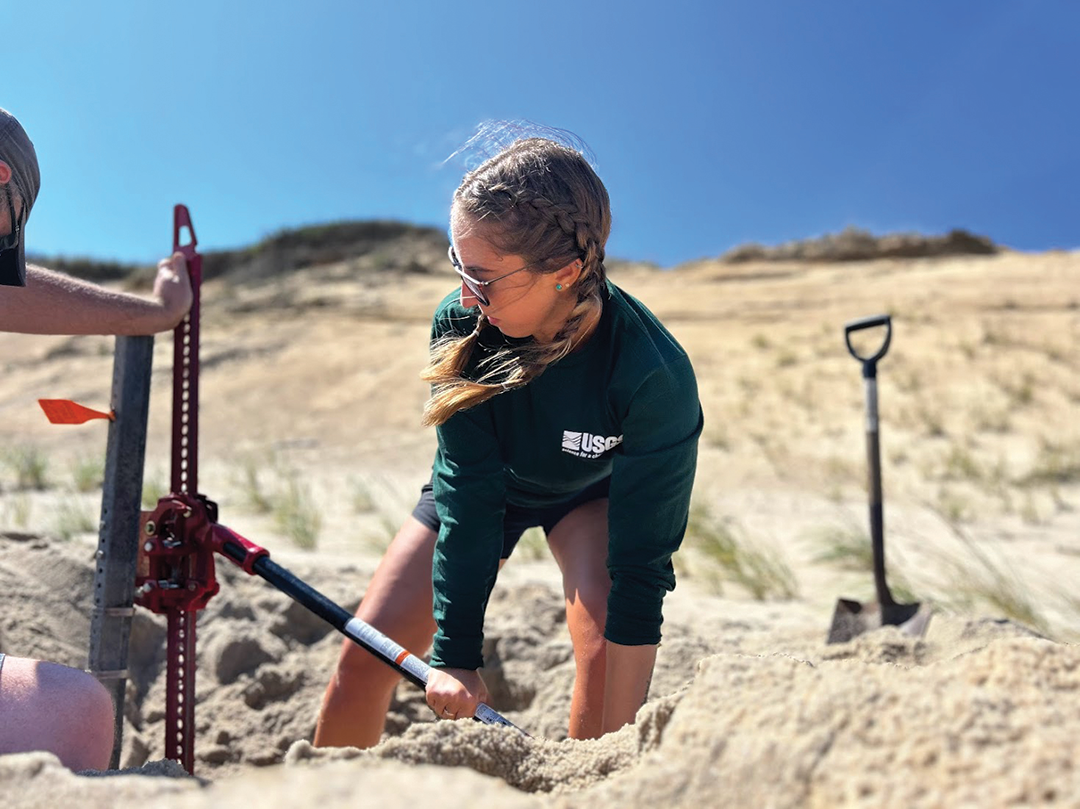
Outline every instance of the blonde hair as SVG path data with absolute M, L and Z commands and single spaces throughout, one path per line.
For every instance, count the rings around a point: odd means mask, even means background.
M 466 175 L 454 196 L 453 211 L 483 233 L 484 239 L 504 253 L 521 256 L 535 266 L 531 272 L 550 274 L 578 259 L 583 268 L 571 291 L 577 298 L 567 321 L 550 342 L 530 341 L 522 345 L 502 348 L 478 361 L 473 372 L 466 373 L 487 322 L 482 312 L 470 335 L 445 337 L 432 345 L 429 363 L 420 376 L 433 387 L 423 414 L 424 425 L 441 425 L 457 411 L 478 405 L 498 394 L 525 385 L 542 374 L 548 365 L 569 354 L 591 312 L 599 310 L 606 283 L 605 246 L 611 227 L 610 200 L 603 184 L 582 153 L 547 138 L 520 139 Z

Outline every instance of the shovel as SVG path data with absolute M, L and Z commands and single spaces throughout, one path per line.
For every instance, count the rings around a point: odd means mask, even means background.
M 885 569 L 882 490 L 880 456 L 877 384 L 877 363 L 887 352 L 891 339 L 891 320 L 889 315 L 878 315 L 849 322 L 845 326 L 845 341 L 850 354 L 862 363 L 862 375 L 865 381 L 867 412 L 867 439 L 869 510 L 872 546 L 873 571 L 877 602 L 863 603 L 847 599 L 838 599 L 828 636 L 827 644 L 845 642 L 867 631 L 888 625 L 898 626 L 906 634 L 916 637 L 923 636 L 930 618 L 930 609 L 918 603 L 902 604 L 895 601 L 886 582 Z M 878 351 L 871 356 L 861 356 L 851 344 L 851 333 L 880 326 L 885 326 L 885 339 Z

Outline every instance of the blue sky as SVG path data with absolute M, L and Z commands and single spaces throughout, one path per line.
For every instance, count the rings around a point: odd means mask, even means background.
M 44 187 L 27 232 L 30 252 L 151 262 L 171 247 L 171 206 L 187 203 L 203 250 L 244 246 L 284 227 L 342 219 L 386 218 L 442 226 L 463 166 L 443 161 L 486 119 L 527 119 L 572 131 L 587 143 L 612 197 L 614 224 L 608 254 L 670 266 L 752 241 L 772 244 L 860 225 L 877 233 L 899 230 L 939 233 L 961 226 L 1020 250 L 1080 247 L 1080 5 L 1062 0 L 731 2 L 545 0 L 537 2 L 421 2 L 190 0 L 180 3 L 36 0 L 5 8 L 4 69 L 0 105 L 20 117 L 38 148 Z

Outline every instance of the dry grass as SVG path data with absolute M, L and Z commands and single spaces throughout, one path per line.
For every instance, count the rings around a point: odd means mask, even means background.
M 1050 636 L 1051 628 L 1045 610 L 1039 606 L 1039 596 L 1027 582 L 1012 560 L 1001 554 L 992 543 L 979 541 L 947 513 L 938 513 L 957 543 L 954 550 L 935 549 L 932 554 L 936 558 L 938 569 L 945 572 L 947 584 L 939 593 L 939 600 L 963 611 L 986 610 L 1024 625 L 1041 634 Z
M 86 493 L 100 489 L 103 483 L 105 468 L 105 459 L 103 455 L 83 455 L 76 458 L 72 463 L 71 467 L 73 484 L 77 492 Z
M 285 536 L 293 541 L 296 546 L 305 550 L 314 550 L 317 546 L 322 524 L 321 510 L 315 501 L 308 485 L 302 482 L 297 474 L 290 474 L 273 496 L 272 514 L 278 530 Z
M 678 558 L 683 575 L 704 579 L 717 592 L 722 592 L 724 583 L 729 582 L 740 587 L 756 600 L 791 599 L 798 596 L 797 579 L 788 563 L 778 551 L 760 540 L 754 541 L 741 534 L 731 521 L 715 518 L 707 506 L 696 503 L 692 507 L 684 542 Z
M 46 452 L 38 446 L 33 444 L 21 444 L 5 451 L 2 456 L 3 464 L 14 479 L 16 490 L 43 490 L 49 487 L 48 471 L 49 467 L 49 461 Z
M 78 496 L 66 495 L 59 502 L 54 513 L 54 524 L 53 529 L 57 537 L 67 541 L 77 535 L 96 532 L 98 525 L 97 514 L 101 505 L 88 502 Z
M 872 550 L 871 537 L 866 529 L 849 523 L 842 526 L 832 526 L 817 529 L 812 532 L 813 543 L 819 550 L 813 558 L 815 562 L 837 566 L 844 569 L 858 571 L 872 571 Z

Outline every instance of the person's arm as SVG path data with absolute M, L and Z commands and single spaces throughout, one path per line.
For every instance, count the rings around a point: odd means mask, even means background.
M 477 702 L 487 701 L 487 693 L 477 670 L 482 666 L 483 624 L 488 599 L 497 575 L 502 546 L 505 503 L 505 482 L 501 453 L 495 435 L 491 401 L 456 413 L 437 429 L 439 445 L 433 470 L 433 487 L 440 528 L 433 559 L 433 614 L 438 628 L 433 640 L 427 702 L 440 715 L 449 718 L 472 717 Z M 471 321 L 455 322 L 459 316 L 454 306 L 440 308 L 432 333 L 433 341 L 453 330 L 472 330 Z
M 25 287 L 5 287 L 0 290 L 0 331 L 34 334 L 80 335 L 87 334 L 114 335 L 145 335 L 173 329 L 183 318 L 192 304 L 192 290 L 183 254 L 177 253 L 159 263 L 152 298 L 107 289 L 101 286 L 33 265 L 27 265 L 27 282 Z
M 634 721 L 636 714 L 647 698 L 658 647 L 654 645 L 642 645 L 630 646 L 613 643 L 607 640 L 602 734 L 612 732 Z
M 685 531 L 696 466 L 697 445 L 703 422 L 693 371 L 688 359 L 683 357 L 653 371 L 635 393 L 622 422 L 624 440 L 614 458 L 609 499 L 609 546 L 608 567 L 612 582 L 605 633 L 608 657 L 603 732 L 612 731 L 631 721 L 645 700 L 661 630 L 663 597 L 676 585 L 671 557 L 681 544 Z

